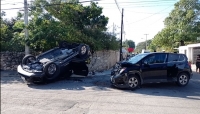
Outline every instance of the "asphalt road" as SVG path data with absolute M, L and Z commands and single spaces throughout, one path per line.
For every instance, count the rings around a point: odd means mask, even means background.
M 117 89 L 110 86 L 109 79 L 109 75 L 101 76 L 91 76 L 84 78 L 73 78 L 69 80 L 63 80 L 48 84 L 44 85 L 29 85 L 25 84 L 15 72 L 10 72 L 6 74 L 5 72 L 1 72 L 1 114 L 200 114 L 200 74 L 194 73 L 194 76 L 186 87 L 178 87 L 175 83 L 149 84 L 143 85 L 142 88 L 138 89 L 134 91 Z

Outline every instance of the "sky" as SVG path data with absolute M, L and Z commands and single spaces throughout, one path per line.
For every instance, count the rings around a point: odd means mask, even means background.
M 102 15 L 104 15 L 109 18 L 109 21 L 107 27 L 109 32 L 113 32 L 113 26 L 115 29 L 114 33 L 118 33 L 118 38 L 121 38 L 121 27 L 122 11 L 122 7 L 124 10 L 124 14 L 123 18 L 124 26 L 124 33 L 122 39 L 125 40 L 132 40 L 137 44 L 146 40 L 146 39 L 149 40 L 153 38 L 156 34 L 164 28 L 164 24 L 163 22 L 165 18 L 169 16 L 169 14 L 174 8 L 174 4 L 178 2 L 180 0 L 99 0 L 97 5 L 103 7 L 103 11 Z M 17 13 L 17 11 L 22 10 L 23 10 L 23 4 L 24 0 L 1 0 L 1 11 L 5 11 L 6 13 L 6 18 L 16 17 Z M 89 1 L 87 0 L 79 0 L 80 2 L 83 1 Z M 90 3 L 85 3 L 82 5 L 87 5 Z M 32 1 L 34 0 L 27 0 L 28 2 Z M 4 10 L 7 9 L 9 10 Z

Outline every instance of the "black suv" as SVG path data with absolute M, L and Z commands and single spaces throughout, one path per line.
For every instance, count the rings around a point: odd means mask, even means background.
M 186 86 L 191 78 L 192 78 L 192 71 L 188 63 L 188 60 L 185 54 L 169 53 L 162 53 L 157 52 L 153 53 L 147 53 L 139 54 L 131 58 L 127 61 L 122 62 L 117 65 L 119 66 L 112 70 L 111 75 L 111 84 L 117 87 L 127 87 L 131 89 L 135 89 L 141 85 L 142 84 L 147 83 L 168 82 L 177 82 L 178 85 L 182 86 Z

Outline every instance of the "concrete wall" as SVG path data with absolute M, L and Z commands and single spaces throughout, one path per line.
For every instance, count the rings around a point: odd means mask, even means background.
M 114 51 L 110 50 L 108 51 L 99 51 L 94 53 L 92 57 L 91 62 L 88 66 L 90 71 L 101 71 L 106 70 L 112 67 L 119 59 L 119 51 Z M 18 65 L 20 64 L 25 54 L 23 53 L 25 52 L 0 52 L 1 56 L 1 60 L 0 69 L 3 70 L 16 70 Z M 35 55 L 37 54 L 32 54 Z
M 194 65 L 196 61 L 196 58 L 197 54 L 200 54 L 200 44 L 189 44 L 191 45 L 184 46 L 180 46 L 179 49 L 179 53 L 186 54 L 186 56 L 187 56 L 189 61 L 191 61 Z

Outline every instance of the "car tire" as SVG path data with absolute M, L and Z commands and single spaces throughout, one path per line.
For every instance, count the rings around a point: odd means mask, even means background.
M 187 85 L 189 81 L 189 77 L 188 74 L 184 73 L 180 73 L 177 78 L 177 84 L 180 86 L 186 86 Z
M 130 75 L 127 80 L 127 84 L 129 88 L 129 89 L 134 90 L 138 88 L 141 84 L 141 82 L 138 76 L 134 75 Z
M 55 81 L 58 77 L 60 73 L 60 69 L 58 65 L 57 66 L 54 62 L 50 62 L 44 65 L 44 70 L 45 74 L 44 79 L 45 81 L 50 82 Z
M 36 61 L 36 57 L 32 55 L 26 55 L 22 60 L 22 65 L 26 65 L 34 61 Z
M 88 47 L 86 45 L 82 44 L 80 44 L 78 48 L 78 57 L 83 58 L 85 58 L 88 54 Z

